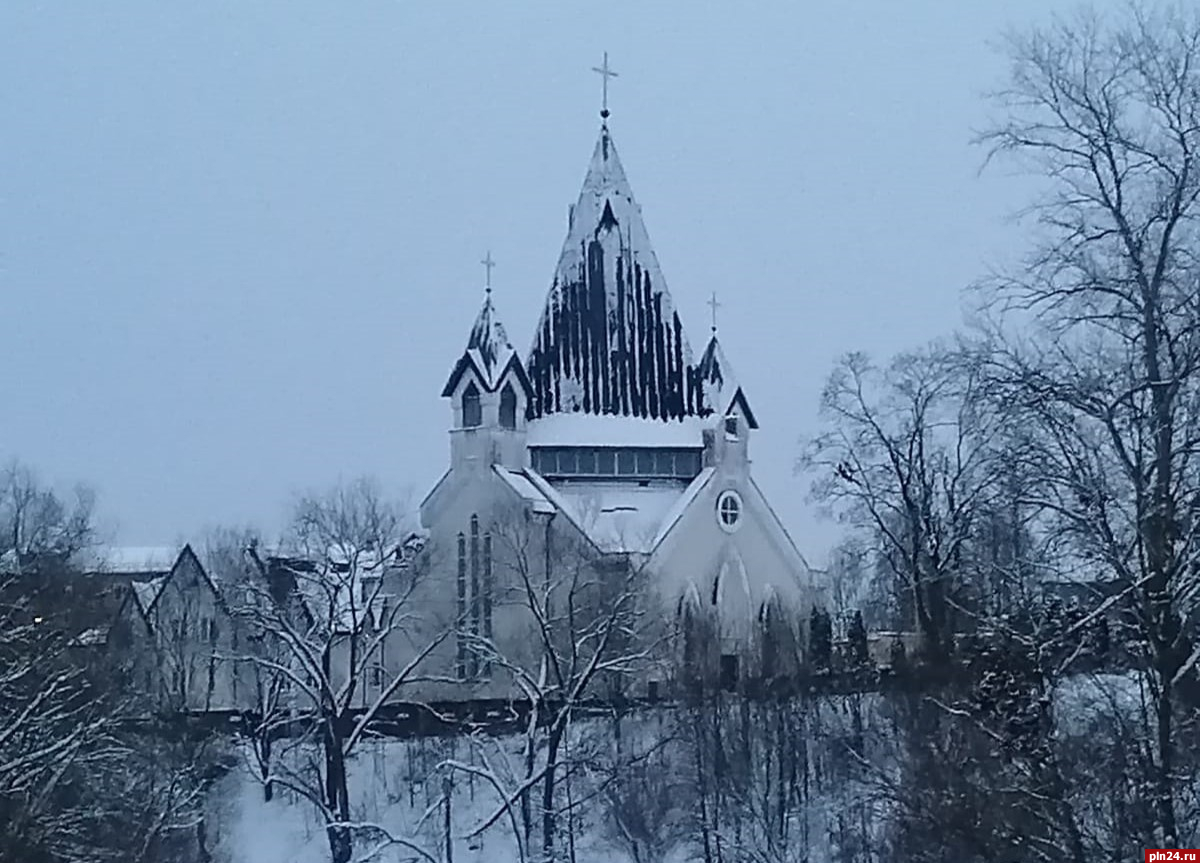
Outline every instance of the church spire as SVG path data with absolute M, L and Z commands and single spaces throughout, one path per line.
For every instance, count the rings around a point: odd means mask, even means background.
M 483 388 L 495 391 L 509 366 L 515 364 L 518 376 L 525 386 L 527 380 L 524 370 L 508 338 L 507 333 L 497 314 L 493 300 L 489 277 L 485 290 L 484 301 L 470 330 L 465 350 L 457 362 L 444 388 L 443 396 L 451 394 L 466 371 L 473 368 Z M 489 252 L 484 262 L 492 260 Z
M 561 413 L 626 416 L 656 420 L 674 420 L 711 414 L 690 347 L 663 276 L 607 123 L 601 128 L 572 217 L 526 366 L 533 390 L 530 419 Z

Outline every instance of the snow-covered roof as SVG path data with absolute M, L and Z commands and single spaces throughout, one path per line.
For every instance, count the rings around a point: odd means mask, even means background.
M 693 417 L 664 421 L 650 422 L 636 417 L 579 413 L 560 413 L 546 416 L 529 422 L 527 428 L 527 446 L 679 447 L 702 447 L 703 420 Z
M 485 301 L 472 328 L 468 341 L 467 349 L 487 376 L 486 381 L 490 389 L 494 387 L 496 379 L 514 353 L 505 330 L 496 313 L 489 289 L 485 297 Z
M 740 401 L 740 408 L 751 428 L 758 428 L 757 421 L 739 384 L 736 376 L 714 332 L 709 341 L 697 367 L 704 393 L 705 401 L 717 413 L 723 416 L 729 413 L 734 406 L 735 400 Z
M 501 380 L 511 365 L 514 369 L 518 383 L 528 391 L 528 384 L 524 369 L 511 344 L 496 312 L 489 289 L 470 332 L 465 350 L 455 365 L 443 389 L 442 396 L 448 396 L 452 394 L 462 375 L 467 369 L 473 367 L 484 387 L 492 391 L 498 388 Z
M 653 547 L 657 547 L 671 530 L 694 500 L 700 491 L 704 488 L 715 473 L 715 468 L 709 467 L 702 470 L 693 480 L 664 517 L 654 538 Z
M 149 574 L 170 572 L 180 553 L 180 548 L 173 546 L 147 546 L 127 547 L 117 546 L 98 549 L 90 553 L 85 563 L 88 569 L 99 572 L 126 574 Z
M 532 506 L 534 512 L 543 513 L 550 513 L 555 511 L 555 506 L 525 475 L 511 471 L 499 465 L 493 465 L 494 469 L 498 476 L 506 483 L 523 499 Z
M 698 483 L 702 485 L 711 474 L 711 468 L 686 487 L 674 482 L 651 483 L 644 486 L 602 481 L 554 485 L 531 469 L 524 473 L 537 492 L 561 512 L 602 552 L 651 554 L 664 533 L 663 524 L 677 520 L 681 511 L 676 509 L 681 499 Z
M 713 408 L 707 403 L 688 340 L 671 298 L 607 125 L 601 129 L 571 220 L 525 368 L 531 384 L 530 418 L 578 412 L 655 420 L 708 416 Z

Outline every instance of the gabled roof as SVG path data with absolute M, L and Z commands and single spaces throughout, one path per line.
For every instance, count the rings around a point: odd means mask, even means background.
M 462 376 L 469 369 L 474 369 L 477 377 L 486 390 L 493 391 L 498 388 L 506 373 L 511 369 L 526 393 L 530 392 L 529 380 L 519 358 L 508 339 L 504 326 L 500 322 L 488 289 L 484 303 L 470 331 L 466 348 L 456 363 L 442 391 L 443 398 L 452 395 Z
M 157 585 L 157 589 L 144 591 L 144 596 L 149 597 L 149 603 L 145 605 L 145 611 L 148 617 L 152 613 L 163 593 L 166 586 L 176 575 L 184 563 L 189 561 L 194 563 L 202 579 L 212 592 L 222 610 L 229 613 L 224 597 L 188 542 L 179 552 L 173 564 L 165 576 L 154 580 Z
M 683 327 L 667 288 L 640 213 L 606 124 L 600 132 L 571 220 L 526 365 L 533 392 L 528 411 L 529 420 L 561 413 L 626 416 L 652 420 L 666 420 L 709 415 L 713 409 L 707 402 Z

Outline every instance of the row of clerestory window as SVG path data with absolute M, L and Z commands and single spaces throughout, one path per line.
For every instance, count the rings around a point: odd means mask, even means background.
M 543 447 L 531 449 L 532 468 L 543 475 L 557 477 L 619 477 L 693 479 L 701 470 L 701 451 L 697 449 L 672 448 Z
M 461 680 L 487 677 L 491 670 L 490 652 L 491 648 L 494 599 L 494 577 L 492 553 L 492 537 L 490 532 L 481 533 L 478 515 L 471 515 L 469 535 L 459 532 L 457 539 L 457 600 L 456 675 Z
M 482 409 L 480 391 L 472 380 L 465 388 L 462 395 L 462 424 L 464 428 L 474 428 L 482 425 Z M 506 384 L 500 393 L 499 416 L 499 423 L 502 428 L 511 429 L 516 429 L 517 398 L 515 392 L 510 384 Z

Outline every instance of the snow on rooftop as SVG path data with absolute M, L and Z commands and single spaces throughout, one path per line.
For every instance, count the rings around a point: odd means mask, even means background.
M 604 553 L 651 553 L 657 543 L 661 527 L 675 511 L 675 507 L 691 486 L 686 488 L 677 483 L 666 482 L 649 484 L 645 486 L 616 482 L 565 483 L 555 487 L 534 471 L 526 471 L 531 483 L 575 524 Z
M 527 430 L 527 446 L 593 446 L 628 447 L 701 447 L 704 420 L 696 417 L 687 417 L 681 420 L 658 420 L 616 415 L 596 415 L 581 413 L 558 413 L 530 421 Z
M 498 476 L 508 484 L 519 496 L 532 505 L 534 511 L 542 514 L 555 512 L 555 506 L 537 488 L 526 476 L 508 470 L 498 465 L 494 465 L 494 469 Z
M 661 522 L 651 547 L 656 547 L 660 543 L 690 505 L 701 489 L 705 487 L 715 472 L 715 468 L 709 467 L 702 470 L 680 496 Z
M 180 549 L 174 546 L 147 546 L 127 547 L 117 546 L 97 550 L 89 562 L 90 566 L 101 572 L 129 574 L 165 573 L 170 571 L 179 555 Z
M 500 375 L 514 354 L 514 350 L 508 339 L 505 329 L 499 319 L 489 290 L 468 338 L 467 352 L 485 376 L 485 384 L 490 388 L 494 388 L 498 381 Z

